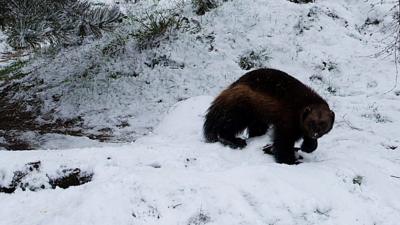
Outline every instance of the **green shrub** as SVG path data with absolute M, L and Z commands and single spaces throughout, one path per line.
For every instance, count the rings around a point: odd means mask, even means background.
M 259 51 L 251 51 L 242 55 L 239 57 L 239 61 L 238 63 L 241 69 L 242 68 L 244 70 L 249 70 L 254 68 L 258 68 L 266 66 L 266 64 L 271 58 L 268 51 L 266 50 L 261 50 Z
M 151 47 L 158 47 L 161 41 L 168 38 L 176 31 L 182 28 L 187 21 L 178 13 L 174 10 L 166 10 L 164 11 L 145 12 L 143 17 L 132 17 L 133 22 L 138 24 L 139 28 L 135 31 L 133 35 L 138 42 L 139 49 L 153 48 Z
M 26 63 L 26 61 L 19 61 L 19 60 L 7 66 L 0 69 L 0 81 L 11 80 L 9 79 L 19 78 L 26 75 L 19 71 Z

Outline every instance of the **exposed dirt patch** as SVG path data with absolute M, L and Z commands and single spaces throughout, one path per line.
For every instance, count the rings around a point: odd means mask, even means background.
M 91 181 L 94 173 L 90 173 L 82 171 L 78 168 L 74 168 L 76 169 L 64 169 L 62 170 L 57 174 L 60 175 L 53 178 L 49 177 L 49 182 L 52 188 L 54 188 L 59 187 L 64 189 L 68 188 L 72 186 L 78 186 L 87 183 Z
M 44 189 L 54 189 L 58 187 L 65 189 L 74 186 L 78 186 L 89 182 L 92 180 L 94 173 L 92 172 L 83 171 L 78 168 L 72 168 L 60 169 L 56 171 L 55 175 L 50 175 L 41 171 L 41 161 L 26 163 L 21 170 L 14 171 L 12 181 L 5 185 L 0 185 L 0 193 L 6 193 L 10 194 L 15 192 L 19 188 L 24 191 L 28 190 L 33 191 L 38 191 Z
M 84 126 L 84 121 L 81 117 L 69 118 L 68 119 L 56 118 L 52 115 L 43 116 L 42 112 L 41 114 L 42 103 L 37 96 L 33 96 L 28 100 L 16 97 L 20 91 L 24 91 L 24 89 L 28 89 L 31 87 L 17 83 L 9 83 L 2 85 L 0 93 L 0 147 L 10 150 L 31 150 L 41 146 L 37 146 L 28 139 L 23 137 L 26 132 L 33 132 L 41 135 L 50 133 L 77 136 L 85 136 L 95 140 L 108 141 L 112 136 L 112 129 L 106 129 L 95 132 L 90 131 L 90 128 Z

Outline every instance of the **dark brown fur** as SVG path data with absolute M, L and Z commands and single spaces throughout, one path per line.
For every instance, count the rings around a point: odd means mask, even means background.
M 317 139 L 331 130 L 334 120 L 334 114 L 329 108 L 327 102 L 311 89 L 293 77 L 281 71 L 272 69 L 259 69 L 250 72 L 244 75 L 222 92 L 213 102 L 208 111 L 204 125 L 204 133 L 205 137 L 208 142 L 220 142 L 233 148 L 242 148 L 246 146 L 246 141 L 236 136 L 248 127 L 249 137 L 253 137 L 262 135 L 266 133 L 270 125 L 274 125 L 274 139 L 273 150 L 275 158 L 277 162 L 291 164 L 296 163 L 294 143 L 303 137 L 302 151 L 311 152 L 317 148 Z

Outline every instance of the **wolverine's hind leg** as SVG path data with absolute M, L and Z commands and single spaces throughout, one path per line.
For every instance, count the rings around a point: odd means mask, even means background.
M 220 135 L 219 137 L 219 141 L 223 144 L 235 149 L 238 148 L 244 148 L 247 144 L 245 140 L 244 139 L 229 135 Z
M 218 133 L 218 138 L 221 143 L 235 149 L 238 148 L 244 148 L 247 144 L 245 140 L 241 138 L 236 137 L 238 133 L 239 133 L 244 130 L 246 126 L 240 121 L 236 121 L 225 125 L 224 129 L 220 130 L 219 135 Z
M 221 128 L 218 133 L 218 138 L 221 143 L 228 146 L 232 148 L 243 148 L 247 145 L 245 140 L 241 138 L 236 137 L 239 133 L 243 131 L 248 125 L 248 120 L 244 113 L 240 113 L 238 111 L 232 110 L 231 113 L 224 118 L 225 120 L 222 127 Z

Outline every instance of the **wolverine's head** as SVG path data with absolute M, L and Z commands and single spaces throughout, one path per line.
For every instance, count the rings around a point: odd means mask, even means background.
M 328 106 L 324 104 L 319 104 L 317 105 L 311 105 L 304 108 L 301 116 L 302 128 L 305 136 L 315 139 L 319 138 L 331 130 L 334 122 L 335 116 L 334 112 L 330 110 Z

